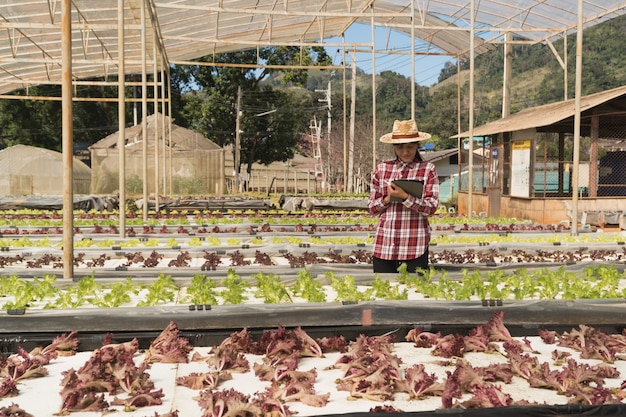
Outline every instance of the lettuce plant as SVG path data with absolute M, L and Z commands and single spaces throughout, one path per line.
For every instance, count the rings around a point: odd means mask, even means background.
M 249 284 L 243 280 L 241 278 L 238 274 L 236 274 L 234 269 L 229 268 L 226 278 L 220 282 L 224 288 L 219 294 L 222 299 L 224 304 L 241 304 L 249 298 L 244 293 L 249 288 Z
M 374 288 L 367 288 L 362 291 L 359 290 L 355 282 L 355 276 L 347 275 L 342 278 L 336 277 L 332 271 L 329 271 L 324 275 L 331 280 L 331 286 L 337 293 L 335 301 L 353 302 L 364 301 L 372 301 L 374 298 Z
M 218 305 L 216 288 L 218 284 L 212 279 L 201 274 L 195 274 L 192 278 L 191 285 L 186 289 L 187 294 L 183 301 L 185 302 L 189 302 L 196 305 Z
M 137 306 L 152 306 L 172 302 L 174 301 L 179 290 L 179 288 L 171 276 L 163 273 L 159 273 L 157 279 L 147 286 L 147 293 L 144 300 L 139 302 Z
M 294 284 L 291 288 L 292 293 L 305 299 L 309 302 L 326 302 L 326 293 L 321 283 L 313 278 L 310 272 L 305 268 L 301 268 L 298 273 L 298 276 Z
M 254 294 L 257 297 L 263 299 L 265 304 L 278 304 L 282 302 L 290 302 L 292 301 L 286 286 L 282 283 L 281 278 L 273 274 L 266 274 L 260 272 L 251 276 L 251 277 L 256 280 L 256 290 Z

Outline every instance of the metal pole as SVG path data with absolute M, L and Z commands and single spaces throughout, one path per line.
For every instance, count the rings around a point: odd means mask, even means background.
M 72 120 L 73 116 L 72 101 L 72 33 L 71 10 L 71 0 L 64 0 L 62 6 L 62 140 L 63 174 L 63 254 L 64 278 L 74 279 L 73 262 L 73 179 L 73 129 Z
M 166 88 L 165 84 L 166 80 L 166 74 L 164 69 L 165 65 L 165 61 L 162 55 L 161 60 L 161 107 L 162 113 L 161 126 L 162 138 L 161 136 L 162 148 L 162 161 L 163 165 L 161 178 L 160 181 L 162 181 L 160 184 L 164 193 L 166 192 L 165 187 L 165 162 L 166 138 L 165 140 L 166 128 L 165 124 L 166 118 Z
M 159 114 L 158 108 L 159 106 L 159 91 L 157 58 L 158 52 L 156 44 L 156 33 L 154 33 L 155 40 L 153 43 L 153 91 L 154 109 L 153 113 L 155 117 L 154 120 L 154 169 L 155 211 L 159 212 L 159 195 L 160 191 L 159 182 L 159 127 L 160 123 L 158 118 Z
M 583 0 L 578 0 L 578 15 L 576 45 L 576 71 L 575 94 L 574 134 L 573 162 L 572 179 L 572 223 L 571 232 L 572 236 L 578 235 L 578 195 L 579 173 L 580 145 L 581 109 L 581 94 L 582 90 L 581 85 L 582 81 L 582 54 L 583 32 Z
M 327 132 L 328 148 L 328 152 L 329 158 L 328 156 L 329 166 L 331 162 L 331 156 L 333 152 L 331 144 L 331 134 L 332 114 L 331 110 L 332 110 L 331 87 L 331 79 L 329 78 L 328 82 L 327 99 L 328 103 L 327 112 Z M 332 78 L 332 73 L 331 76 Z
M 125 152 L 125 54 L 124 39 L 125 35 L 124 20 L 124 0 L 118 0 L 118 66 L 119 70 L 118 77 L 118 153 L 119 175 L 118 179 L 119 201 L 119 230 L 120 238 L 125 238 L 126 230 L 126 200 L 125 179 L 126 175 Z
M 503 89 L 502 112 L 502 118 L 506 117 L 510 115 L 511 99 L 512 64 L 512 46 L 510 42 L 512 41 L 512 35 L 510 31 L 505 34 L 504 50 L 503 77 Z
M 143 0 L 141 6 L 141 64 L 142 72 L 141 76 L 142 94 L 141 100 L 142 104 L 142 171 L 143 193 L 143 219 L 144 223 L 147 223 L 148 217 L 148 177 L 147 173 L 148 169 L 147 164 L 147 153 L 148 149 L 147 144 L 147 68 L 146 45 L 146 0 Z
M 567 30 L 563 36 L 563 100 L 567 100 L 569 96 L 567 83 L 569 82 L 569 77 L 567 71 L 568 66 L 567 65 Z
M 473 177 L 473 155 L 474 149 L 473 145 L 474 117 L 474 66 L 475 62 L 474 39 L 475 12 L 474 5 L 474 0 L 471 0 L 470 49 L 470 69 L 469 92 L 469 146 L 468 169 L 468 212 L 467 214 L 468 218 L 472 218 Z
M 351 109 L 350 128 L 348 152 L 348 180 L 346 192 L 352 193 L 354 189 L 353 184 L 354 147 L 355 133 L 356 102 L 356 50 L 353 50 L 352 57 L 352 69 L 351 92 Z M 373 156 L 373 164 L 375 164 L 375 150 Z
M 372 158 L 373 156 L 372 165 L 373 169 L 375 168 L 377 159 L 376 156 L 377 143 L 376 132 L 377 128 L 376 93 L 376 68 L 375 35 L 375 23 L 373 15 L 371 18 L 372 64 L 372 109 L 373 113 L 372 120 Z M 354 180 L 350 180 L 351 186 L 349 192 L 355 192 Z M 353 99 L 356 98 L 355 82 L 353 82 Z M 351 138 L 352 149 L 353 149 L 354 135 L 352 133 Z M 350 168 L 350 172 L 353 170 L 353 163 Z M 353 70 L 353 75 L 356 79 L 356 74 Z M 354 60 L 356 63 L 356 55 L 354 55 Z M 373 5 L 372 3 L 371 8 L 373 14 Z M 351 173 L 351 178 L 353 178 L 353 174 Z
M 168 144 L 169 142 L 168 155 L 169 159 L 168 170 L 169 195 L 173 195 L 173 177 L 172 173 L 173 169 L 173 154 L 172 150 L 173 146 L 172 125 L 173 124 L 171 114 L 172 103 L 171 100 L 171 76 L 168 71 L 168 109 L 169 113 L 168 122 Z
M 346 92 L 347 84 L 346 62 L 345 37 L 342 35 L 342 55 L 343 77 L 343 81 L 342 85 L 343 89 L 343 156 L 343 192 L 347 192 L 347 134 L 348 130 L 347 123 L 347 90 Z
M 241 106 L 242 91 L 241 86 L 238 86 L 237 96 L 236 113 L 236 124 L 234 158 L 234 189 L 235 193 L 239 193 L 239 188 L 240 180 L 239 182 L 240 164 L 240 128 Z
M 461 128 L 461 116 L 462 112 L 461 103 L 462 105 L 461 96 L 461 63 L 460 56 L 457 55 L 457 132 L 458 136 L 457 138 L 458 160 L 458 167 L 457 171 L 458 177 L 457 200 L 457 212 L 458 210 L 458 200 L 459 192 L 461 189 L 462 167 L 462 147 L 463 139 L 460 135 L 462 131 Z M 454 183 L 454 178 L 450 180 Z
M 410 54 L 411 60 L 411 119 L 415 119 L 415 109 L 416 105 L 415 100 L 415 57 L 414 53 L 415 49 L 415 2 L 411 0 L 411 56 Z

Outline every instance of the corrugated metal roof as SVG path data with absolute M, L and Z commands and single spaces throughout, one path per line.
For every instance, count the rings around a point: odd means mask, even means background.
M 420 152 L 421 157 L 426 161 L 435 162 L 447 158 L 454 155 L 458 153 L 458 148 L 452 148 L 448 149 L 436 151 Z
M 326 40 L 341 36 L 354 23 L 372 24 L 410 34 L 414 31 L 416 38 L 416 52 L 448 54 L 452 56 L 467 54 L 470 48 L 470 0 L 286 0 L 279 1 L 237 0 L 145 0 L 149 9 L 145 14 L 146 28 L 145 45 L 141 39 L 141 6 L 144 0 L 124 0 L 125 62 L 127 73 L 141 73 L 141 59 L 143 47 L 149 63 L 163 59 L 166 63 L 183 62 L 212 54 L 275 45 L 331 44 Z M 61 0 L 0 0 L 0 27 L 6 30 L 0 33 L 0 94 L 33 85 L 61 83 Z M 577 19 L 577 2 L 570 0 L 483 0 L 476 2 L 475 19 L 475 46 L 477 55 L 487 51 L 508 32 L 531 42 L 553 40 L 575 30 Z M 118 0 L 72 0 L 73 77 L 77 80 L 116 76 L 118 63 Z M 585 26 L 622 15 L 626 10 L 626 2 L 613 0 L 583 0 Z M 385 49 L 377 45 L 372 45 L 378 51 Z M 372 46 L 368 38 L 363 44 Z
M 510 132 L 533 128 L 538 128 L 552 125 L 565 120 L 574 116 L 575 112 L 575 99 L 570 99 L 565 101 L 557 102 L 531 108 L 524 109 L 519 112 L 475 128 L 473 130 L 473 136 L 487 136 L 505 132 Z M 626 86 L 622 86 L 614 89 L 582 97 L 580 101 L 581 114 L 589 110 L 626 94 Z M 469 137 L 469 130 L 452 137 Z M 573 131 L 573 123 L 571 127 Z

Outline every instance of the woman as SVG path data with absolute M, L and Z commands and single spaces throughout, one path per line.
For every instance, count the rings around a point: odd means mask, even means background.
M 379 141 L 393 145 L 396 158 L 378 164 L 371 179 L 369 204 L 370 213 L 380 215 L 375 238 L 373 253 L 373 267 L 375 273 L 397 273 L 399 265 L 406 263 L 408 272 L 414 272 L 419 268 L 424 269 L 428 268 L 428 248 L 431 235 L 428 217 L 436 212 L 439 204 L 439 182 L 434 164 L 422 160 L 418 150 L 420 141 L 430 138 L 430 134 L 418 131 L 415 120 L 400 121 L 395 120 L 392 132 L 381 137 Z M 407 179 L 423 181 L 422 195 L 417 197 L 391 182 L 397 179 Z

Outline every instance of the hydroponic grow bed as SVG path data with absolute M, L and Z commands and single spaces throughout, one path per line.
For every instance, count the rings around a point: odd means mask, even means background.
M 118 343 L 135 339 L 144 350 L 172 320 L 202 355 L 229 335 L 246 327 L 258 338 L 265 331 L 281 326 L 291 329 L 301 327 L 314 338 L 342 336 L 353 342 L 363 335 L 375 337 L 392 332 L 400 341 L 416 327 L 443 335 L 466 334 L 501 310 L 514 338 L 535 338 L 540 327 L 564 333 L 585 324 L 613 334 L 622 334 L 626 316 L 623 296 L 607 299 L 514 299 L 488 295 L 463 301 L 436 300 L 413 296 L 404 300 L 383 300 L 363 301 L 330 297 L 324 302 L 285 302 L 270 305 L 255 299 L 256 304 L 193 303 L 184 298 L 196 274 L 219 283 L 233 270 L 238 281 L 253 281 L 254 274 L 272 274 L 292 286 L 304 270 L 319 282 L 330 283 L 329 273 L 341 281 L 353 277 L 359 285 L 368 286 L 374 278 L 367 257 L 373 224 L 363 217 L 325 226 L 320 218 L 288 224 L 262 223 L 223 218 L 209 220 L 195 216 L 172 217 L 168 214 L 150 221 L 150 226 L 133 225 L 128 239 L 117 239 L 110 216 L 86 220 L 94 225 L 80 225 L 76 231 L 75 281 L 59 279 L 58 286 L 71 287 L 92 276 L 98 284 L 107 285 L 130 278 L 148 286 L 165 273 L 180 285 L 175 300 L 144 308 L 130 304 L 114 308 L 98 308 L 90 305 L 44 310 L 34 305 L 8 312 L 0 321 L 1 347 L 6 353 L 15 352 L 21 346 L 30 349 L 46 343 L 60 333 L 77 330 L 81 337 L 81 349 L 87 351 L 74 362 L 54 364 L 58 372 L 83 365 L 90 350 L 98 349 L 110 331 Z M 430 257 L 438 272 L 446 271 L 434 280 L 457 282 L 467 279 L 467 269 L 497 277 L 498 272 L 511 274 L 518 270 L 547 268 L 558 280 L 558 269 L 582 274 L 586 266 L 600 263 L 624 272 L 624 234 L 587 234 L 579 240 L 568 238 L 566 233 L 508 226 L 470 228 L 458 223 L 436 229 Z M 46 275 L 60 273 L 61 231 L 52 226 L 39 224 L 8 227 L 2 230 L 1 243 L 2 274 L 15 275 L 33 281 Z M 174 385 L 175 377 L 197 368 L 159 364 L 154 367 L 154 377 L 167 394 L 165 406 L 112 415 L 148 416 L 178 410 L 183 416 L 201 415 L 191 393 Z M 587 413 L 624 412 L 620 403 L 603 407 L 575 404 L 566 407 L 550 392 L 545 405 L 528 407 L 507 407 L 507 413 Z M 365 413 L 382 403 L 346 401 L 347 396 L 332 391 L 332 406 L 314 409 L 289 404 L 302 415 Z M 57 383 L 60 373 L 28 391 L 51 394 L 44 403 L 33 402 L 32 396 L 24 396 L 25 404 L 42 405 L 34 415 L 49 415 L 60 410 L 58 392 L 47 389 Z M 318 368 L 316 392 L 330 392 L 337 373 L 327 369 L 338 358 L 329 353 L 323 362 L 301 361 L 302 369 Z M 408 412 L 435 412 L 442 404 L 431 398 L 396 407 Z M 264 385 L 246 377 L 228 382 L 252 395 Z M 437 365 L 427 349 L 403 360 Z M 469 356 L 474 365 L 498 355 L 484 354 L 488 357 Z M 518 398 L 545 398 L 534 392 L 517 393 Z M 615 377 L 610 386 L 617 391 L 622 382 Z M 407 350 L 407 343 L 396 345 L 398 353 Z M 393 281 L 399 278 L 393 273 L 381 279 Z M 146 288 L 135 297 L 148 298 Z M 447 365 L 437 368 L 440 376 L 447 370 Z M 538 355 L 548 355 L 544 345 Z M 271 260 L 267 265 L 258 259 Z M 14 400 L 6 398 L 0 405 Z M 139 352 L 134 359 L 142 361 Z
M 35 416 L 70 415 L 81 417 L 99 415 L 102 411 L 78 411 L 87 404 L 81 401 L 78 410 L 73 392 L 81 396 L 91 393 L 88 407 L 93 409 L 96 397 L 100 399 L 95 410 L 107 410 L 106 416 L 196 416 L 259 415 L 258 402 L 272 385 L 281 411 L 275 410 L 275 416 L 357 415 L 373 411 L 393 410 L 408 415 L 439 415 L 445 410 L 446 414 L 465 415 L 466 409 L 482 409 L 486 416 L 506 412 L 514 416 L 563 415 L 617 415 L 626 411 L 622 403 L 626 363 L 623 357 L 623 336 L 610 334 L 587 326 L 574 327 L 561 333 L 541 327 L 530 330 L 524 326 L 503 324 L 502 318 L 515 310 L 482 308 L 480 316 L 488 316 L 487 321 L 446 332 L 437 331 L 437 326 L 417 327 L 386 332 L 363 323 L 365 315 L 361 314 L 361 325 L 350 330 L 358 334 L 343 344 L 335 342 L 328 345 L 323 341 L 345 333 L 346 327 L 337 328 L 318 326 L 311 329 L 274 327 L 250 332 L 245 329 L 222 336 L 211 344 L 188 345 L 191 332 L 172 331 L 173 320 L 162 333 L 156 332 L 142 351 L 132 342 L 137 337 L 127 334 L 109 339 L 100 336 L 100 344 L 107 339 L 107 346 L 91 351 L 53 358 L 39 377 L 18 380 L 14 397 L 0 399 L 0 407 L 16 405 Z M 150 385 L 150 398 L 157 398 L 156 404 L 136 407 L 137 393 L 115 390 L 110 394 L 94 392 L 68 380 L 68 374 L 102 376 L 103 369 L 117 369 L 120 363 L 126 363 L 123 374 L 134 379 L 143 374 L 142 383 Z M 314 376 L 304 396 L 282 392 L 280 387 L 296 383 L 279 376 L 291 374 L 283 366 L 291 362 L 292 352 L 300 352 L 294 376 L 308 373 Z M 601 359 L 603 350 L 588 350 L 580 347 L 601 340 L 599 336 L 605 337 L 606 346 L 622 345 L 608 363 Z M 357 377 L 372 381 L 382 378 L 396 388 L 385 390 L 354 382 L 357 368 L 366 374 Z M 169 354 L 177 363 L 162 363 L 162 359 L 151 361 L 179 344 L 187 349 L 184 354 Z M 10 362 L 19 363 L 40 354 L 38 349 L 9 356 Z M 484 334 L 490 345 L 480 352 L 471 340 L 479 334 Z M 132 354 L 134 370 L 130 369 L 127 360 L 112 354 L 115 350 Z M 212 377 L 194 388 L 185 385 L 210 372 Z M 462 308 L 456 311 L 470 320 L 477 318 L 470 309 Z M 278 346 L 295 338 L 300 341 L 287 350 Z M 275 381 L 263 377 L 263 365 L 274 374 Z M 199 397 L 216 400 L 215 409 L 200 401 Z M 449 348 L 451 340 L 462 341 L 459 350 Z M 234 395 L 241 397 L 245 403 L 227 401 Z M 545 379 L 545 387 L 534 380 L 540 375 Z M 255 337 L 244 343 L 245 337 L 255 333 Z M 82 342 L 86 338 L 80 331 L 77 335 Z M 528 336 L 512 336 L 520 331 Z M 253 353 L 260 346 L 263 353 Z M 403 385 L 414 379 L 414 385 Z M 458 314 L 451 322 L 458 323 Z M 152 364 L 144 368 L 146 361 Z

